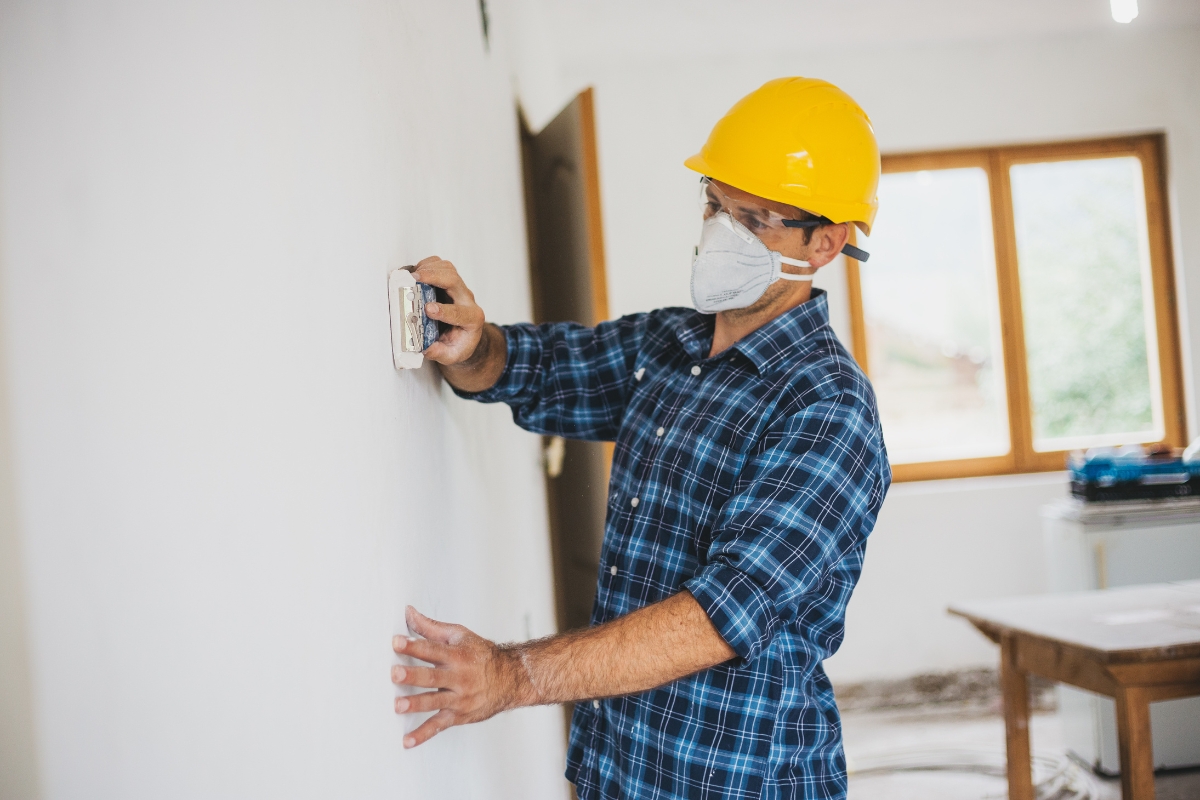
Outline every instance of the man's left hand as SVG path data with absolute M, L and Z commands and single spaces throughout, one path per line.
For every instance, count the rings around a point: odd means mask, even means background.
M 404 739 L 404 747 L 411 748 L 421 744 L 449 727 L 481 721 L 519 705 L 523 687 L 528 683 L 519 655 L 477 635 L 461 625 L 442 623 L 424 616 L 410 606 L 405 610 L 409 630 L 426 638 L 413 640 L 400 635 L 393 638 L 393 651 L 435 665 L 431 667 L 392 666 L 392 682 L 401 685 L 428 688 L 436 691 L 396 697 L 395 713 L 412 713 L 437 712 Z
M 738 654 L 726 643 L 696 599 L 686 589 L 666 599 L 602 624 L 516 645 L 496 645 L 461 626 L 431 620 L 409 606 L 405 614 L 411 631 L 423 635 L 424 639 L 393 638 L 394 651 L 435 665 L 431 667 L 393 666 L 392 682 L 437 690 L 395 699 L 396 713 L 438 712 L 403 740 L 405 747 L 414 747 L 451 726 L 481 721 L 505 710 L 526 706 L 572 702 L 641 693 L 731 659 Z

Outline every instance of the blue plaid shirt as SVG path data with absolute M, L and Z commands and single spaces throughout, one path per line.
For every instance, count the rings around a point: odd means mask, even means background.
M 507 326 L 507 366 L 497 385 L 473 399 L 510 404 L 516 423 L 530 431 L 579 439 L 615 441 L 601 566 L 592 623 L 598 625 L 687 589 L 704 609 L 738 658 L 647 692 L 576 705 L 566 772 L 582 800 L 694 798 L 843 798 L 847 786 L 838 710 L 821 662 L 837 650 L 843 637 L 845 608 L 861 570 L 866 542 L 891 480 L 872 387 L 828 325 L 827 298 L 818 289 L 811 300 L 785 313 L 710 359 L 714 317 L 679 307 L 632 315 L 590 328 L 571 323 Z

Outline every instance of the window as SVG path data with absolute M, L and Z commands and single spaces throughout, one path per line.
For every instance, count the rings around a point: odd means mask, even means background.
M 1099 141 L 885 156 L 879 193 L 881 210 L 871 237 L 860 244 L 872 254 L 868 263 L 847 262 L 854 350 L 876 387 L 885 439 L 897 481 L 1063 469 L 1067 451 L 1090 446 L 1162 442 L 1181 447 L 1186 433 L 1162 163 L 1162 136 L 1152 135 Z

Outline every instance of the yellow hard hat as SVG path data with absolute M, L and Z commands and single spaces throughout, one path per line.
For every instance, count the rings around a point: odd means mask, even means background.
M 868 116 L 849 95 L 826 81 L 799 77 L 773 79 L 741 100 L 715 125 L 701 151 L 684 162 L 688 168 L 752 194 L 803 209 L 837 223 L 854 222 L 868 236 L 878 207 L 876 194 L 881 170 L 879 149 Z

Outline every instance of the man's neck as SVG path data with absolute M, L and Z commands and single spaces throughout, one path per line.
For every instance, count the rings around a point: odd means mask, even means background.
M 748 308 L 719 312 L 716 316 L 712 346 L 708 357 L 713 357 L 781 315 L 797 307 L 810 299 L 812 294 L 812 284 L 808 282 L 789 282 L 779 281 L 786 284 L 785 290 L 775 294 L 769 291 L 759 302 Z

